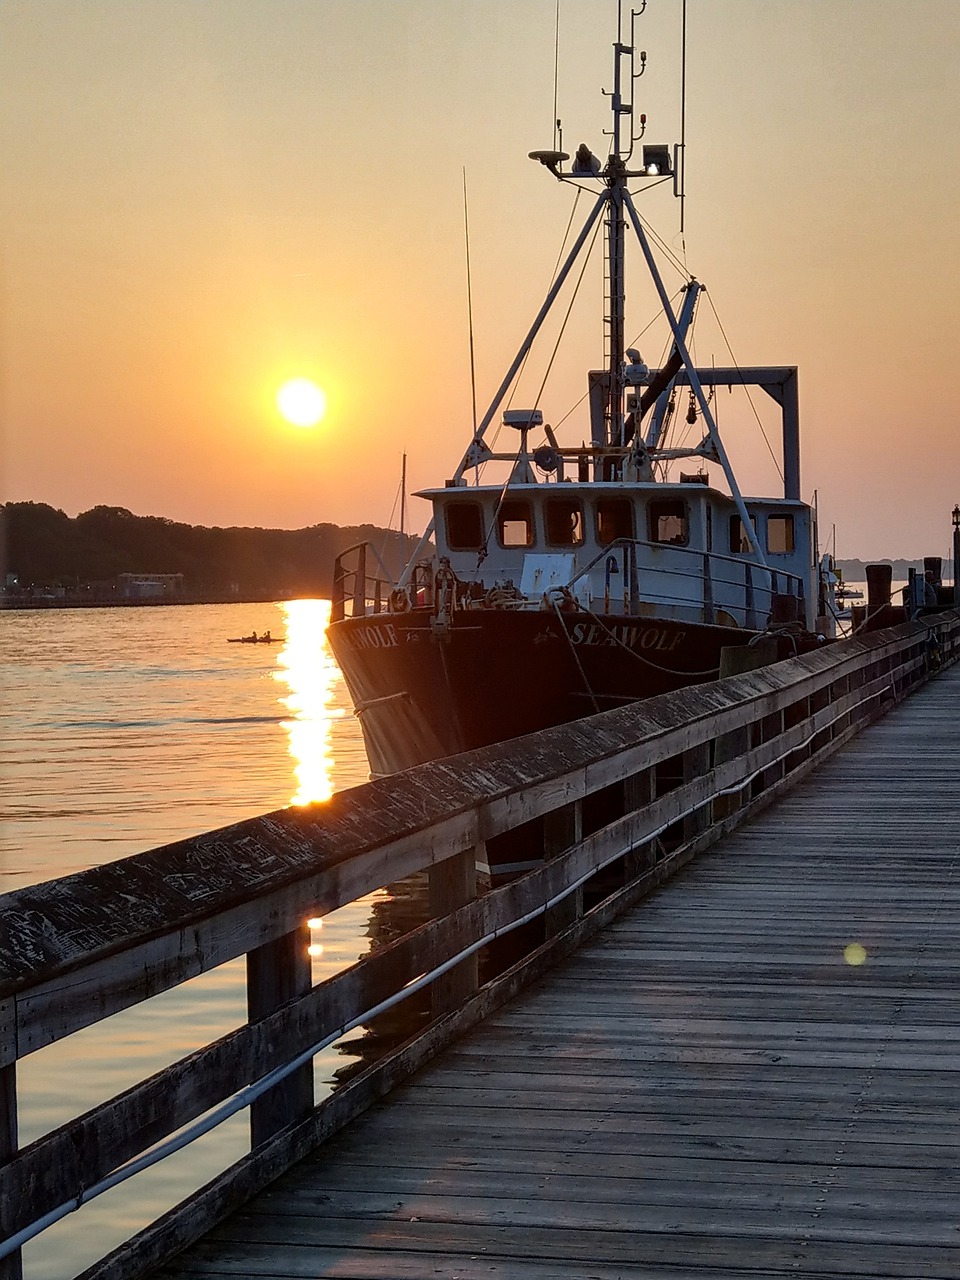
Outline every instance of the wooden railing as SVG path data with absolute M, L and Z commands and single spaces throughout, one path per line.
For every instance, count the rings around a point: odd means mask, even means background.
M 83 1274 L 89 1280 L 130 1280 L 184 1247 L 496 1007 L 778 794 L 959 654 L 960 616 L 951 613 L 830 646 L 798 659 L 659 697 L 509 743 L 435 762 L 340 793 L 324 804 L 281 811 L 0 898 L 0 1237 L 9 1243 L 2 1275 L 19 1275 L 18 1234 L 60 1211 L 141 1153 L 241 1090 L 293 1062 L 296 1067 L 250 1104 L 252 1151 L 213 1182 Z M 241 955 L 246 955 L 249 1022 L 18 1151 L 16 1063 L 31 1052 Z M 306 922 L 415 872 L 429 873 L 433 919 L 319 985 L 310 986 Z M 416 981 L 429 984 L 433 1019 L 426 1028 L 314 1107 L 309 1055 Z M 478 897 L 476 867 L 520 831 L 539 867 L 513 882 Z M 533 919 L 536 936 L 524 958 L 480 986 L 476 957 L 495 937 Z

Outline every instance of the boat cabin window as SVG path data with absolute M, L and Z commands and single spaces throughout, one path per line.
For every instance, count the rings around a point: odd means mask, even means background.
M 482 511 L 479 503 L 460 501 L 447 505 L 445 512 L 447 543 L 450 549 L 457 551 L 482 549 L 484 541 Z
M 795 551 L 795 541 L 794 518 L 792 514 L 780 516 L 769 515 L 767 521 L 767 549 L 770 554 L 787 554 Z
M 751 548 L 747 533 L 740 516 L 738 514 L 730 517 L 730 553 L 739 554 L 749 553 Z M 754 532 L 756 532 L 756 517 L 750 517 Z
M 603 547 L 618 539 L 634 539 L 633 505 L 630 500 L 621 498 L 602 498 L 597 501 L 596 512 L 596 528 L 597 542 Z
M 584 539 L 583 512 L 579 501 L 571 498 L 549 498 L 545 503 L 546 540 L 548 545 L 566 547 L 582 545 Z
M 687 505 L 682 499 L 657 499 L 650 502 L 648 507 L 649 539 L 653 542 L 684 545 L 689 541 L 689 519 Z
M 534 529 L 532 509 L 529 502 L 516 500 L 504 501 L 499 509 L 497 520 L 499 540 L 503 547 L 527 547 L 534 544 Z

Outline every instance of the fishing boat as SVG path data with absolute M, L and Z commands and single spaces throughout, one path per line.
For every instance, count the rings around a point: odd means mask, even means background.
M 646 129 L 631 100 L 647 54 L 637 52 L 634 12 L 625 38 L 623 12 L 614 55 L 610 152 L 602 159 L 582 143 L 572 158 L 560 148 L 529 153 L 553 181 L 591 192 L 593 205 L 485 414 L 473 427 L 459 463 L 440 484 L 415 495 L 432 505 L 432 515 L 416 553 L 395 579 L 372 545 L 355 546 L 336 559 L 329 640 L 360 718 L 372 772 L 380 775 L 588 715 L 719 676 L 727 652 L 769 639 L 765 652 L 777 659 L 804 651 L 834 637 L 834 606 L 818 571 L 816 513 L 801 497 L 797 369 L 793 367 L 696 367 L 689 349 L 703 284 L 688 276 L 676 308 L 668 295 L 637 198 L 665 182 L 683 199 L 683 145 L 637 144 Z M 563 443 L 547 418 L 543 400 L 518 408 L 508 399 L 531 346 L 587 245 L 602 228 L 605 249 L 604 368 L 586 370 L 586 403 L 572 443 Z M 759 388 L 780 407 L 783 491 L 771 497 L 743 496 L 719 432 L 711 398 L 719 387 Z M 660 362 L 648 365 L 627 333 L 625 261 L 628 239 L 636 243 L 667 332 Z M 670 429 L 679 416 L 691 441 L 674 443 Z

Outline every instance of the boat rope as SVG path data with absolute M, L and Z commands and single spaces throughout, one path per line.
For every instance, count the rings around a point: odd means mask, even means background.
M 643 664 L 661 672 L 680 677 L 719 677 L 719 666 L 701 671 L 680 670 L 673 667 L 666 667 L 656 663 L 634 650 L 623 642 L 606 625 L 601 618 L 585 606 L 579 605 L 580 610 L 596 622 L 612 639 L 622 649 Z
M 566 639 L 571 652 L 584 684 L 585 689 L 592 703 L 595 713 L 600 713 L 600 708 L 596 696 L 589 682 L 570 634 L 564 623 L 556 596 L 551 596 L 551 602 L 563 635 Z

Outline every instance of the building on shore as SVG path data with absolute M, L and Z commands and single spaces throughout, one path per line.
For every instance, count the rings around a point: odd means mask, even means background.
M 182 594 L 183 580 L 183 573 L 169 574 L 121 573 L 117 579 L 120 589 L 120 593 L 124 599 L 174 599 Z

